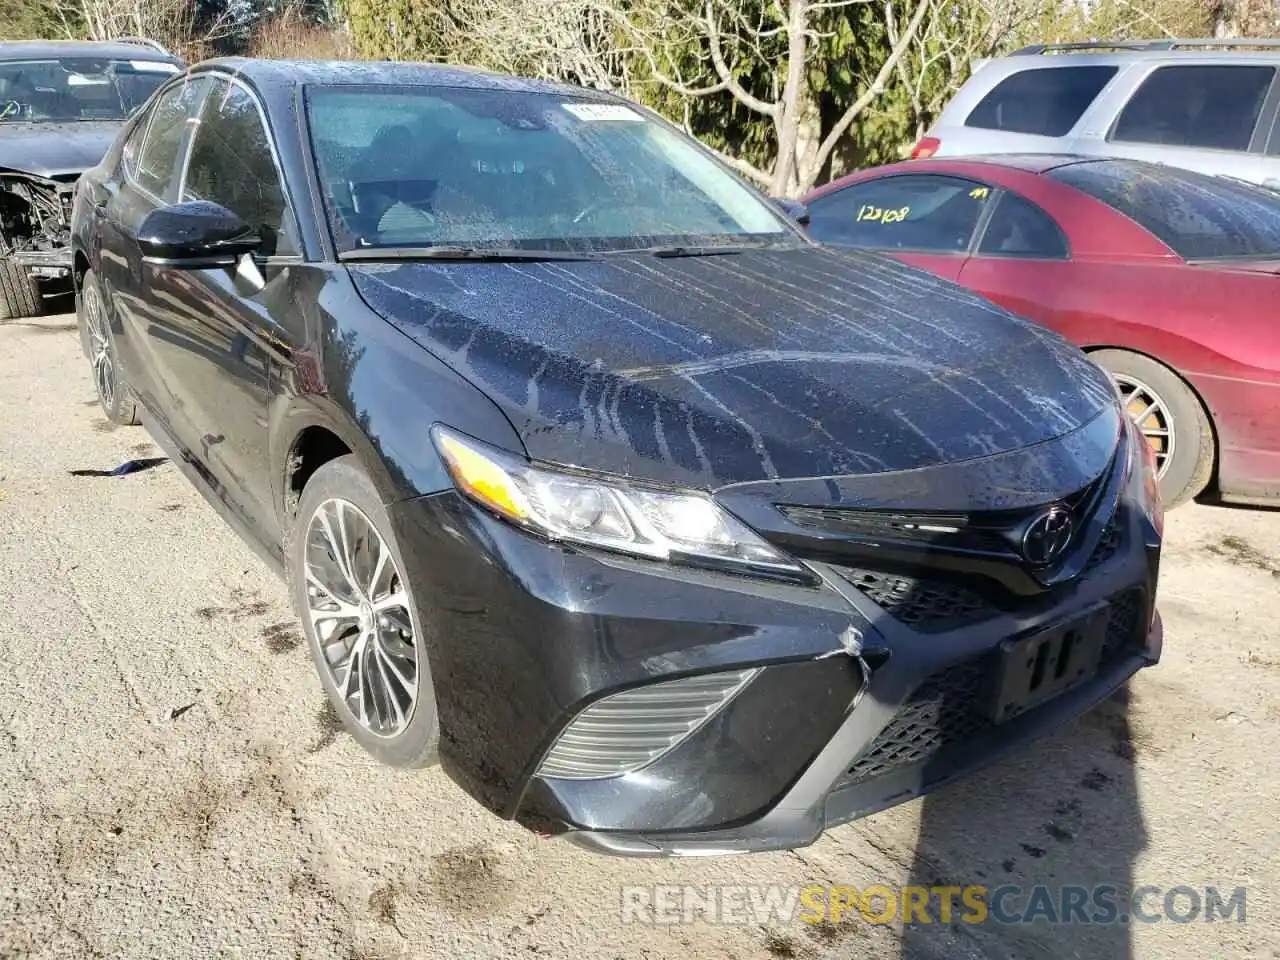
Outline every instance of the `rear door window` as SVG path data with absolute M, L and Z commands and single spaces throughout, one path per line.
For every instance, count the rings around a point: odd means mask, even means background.
M 821 242 L 858 247 L 948 253 L 966 252 L 979 219 L 992 191 L 988 185 L 955 177 L 922 174 L 887 177 L 858 183 L 814 200 L 810 205 L 810 234 Z
M 979 244 L 978 255 L 1040 259 L 1065 259 L 1070 255 L 1066 238 L 1054 220 L 1040 208 L 1017 194 L 1006 192 L 1000 196 Z
M 1280 258 L 1280 194 L 1240 181 L 1205 175 L 1176 167 L 1121 160 L 1103 160 L 1069 165 L 1050 171 L 1048 176 L 1104 202 L 1155 235 L 1181 257 L 1190 260 Z
M 1266 97 L 1274 78 L 1275 68 L 1268 66 L 1177 65 L 1159 67 L 1148 76 L 1119 115 L 1109 139 L 1113 141 L 1241 151 L 1248 150 Z
M 1072 129 L 1117 71 L 1115 66 L 1086 66 L 1033 68 L 1014 73 L 1000 81 L 976 106 L 965 121 L 965 126 L 1009 132 L 1055 137 L 1064 136 Z

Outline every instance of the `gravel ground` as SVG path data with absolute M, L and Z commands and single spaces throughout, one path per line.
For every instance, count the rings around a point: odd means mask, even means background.
M 143 429 L 111 429 L 97 407 L 70 316 L 0 325 L 0 905 L 0 957 L 460 957 L 653 958 L 1280 957 L 1275 891 L 1280 880 L 1280 774 L 1275 742 L 1280 715 L 1280 512 L 1191 506 L 1170 515 L 1160 602 L 1167 626 L 1165 660 L 1075 726 L 959 786 L 834 832 L 803 852 L 716 860 L 634 861 L 599 858 L 492 818 L 437 771 L 409 774 L 375 766 L 334 727 L 283 589 L 169 465 L 118 478 L 72 475 L 158 454 Z M 1050 925 L 806 923 L 794 918 L 768 922 L 623 923 L 622 888 L 675 883 L 705 895 L 716 885 L 1019 884 L 1248 888 L 1246 922 Z

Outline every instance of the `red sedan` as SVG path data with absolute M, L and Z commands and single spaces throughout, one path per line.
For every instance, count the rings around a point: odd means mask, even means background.
M 912 161 L 861 171 L 820 188 L 805 198 L 812 237 L 825 243 L 877 250 L 952 280 L 1071 339 L 1114 375 L 1133 415 L 1156 450 L 1165 502 L 1171 506 L 1213 489 L 1222 499 L 1255 504 L 1280 499 L 1280 195 L 1237 181 L 1137 161 L 1038 155 Z

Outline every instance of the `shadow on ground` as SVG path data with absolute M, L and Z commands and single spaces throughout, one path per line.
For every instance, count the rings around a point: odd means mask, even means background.
M 905 960 L 958 960 L 962 958 L 1088 957 L 1097 960 L 1127 960 L 1132 954 L 1128 925 L 1119 918 L 1127 912 L 1136 859 L 1147 840 L 1134 769 L 1135 746 L 1129 718 L 1130 692 L 1125 686 L 1063 733 L 1032 746 L 996 768 L 924 798 L 910 884 L 932 888 L 985 886 L 988 916 L 979 924 L 965 918 L 975 916 L 955 890 L 951 923 L 945 923 L 938 894 L 930 900 L 927 924 L 918 916 L 904 928 L 900 955 Z

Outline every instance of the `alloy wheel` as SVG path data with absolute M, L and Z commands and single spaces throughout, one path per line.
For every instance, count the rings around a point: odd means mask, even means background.
M 413 717 L 419 690 L 419 652 L 401 572 L 386 543 L 368 517 L 350 501 L 334 498 L 320 503 L 308 523 L 305 561 L 308 614 L 331 681 L 352 717 L 373 735 L 390 738 L 402 733 Z
M 1176 439 L 1173 421 L 1166 403 L 1151 386 L 1127 374 L 1113 374 L 1128 414 L 1155 451 L 1157 467 L 1157 478 L 1163 478 L 1174 456 Z
M 95 385 L 104 408 L 110 411 L 115 404 L 116 392 L 116 374 L 111 352 L 105 312 L 97 287 L 89 286 L 84 290 L 84 307 L 86 324 L 91 346 L 91 361 Z

